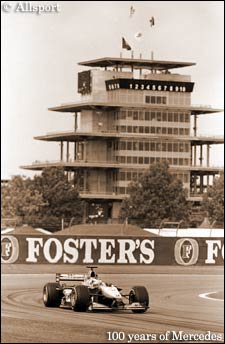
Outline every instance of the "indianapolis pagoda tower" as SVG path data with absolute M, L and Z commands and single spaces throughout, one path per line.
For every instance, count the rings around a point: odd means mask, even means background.
M 50 108 L 49 110 L 73 114 L 75 119 L 73 130 L 35 137 L 35 139 L 47 141 L 58 141 L 60 145 L 59 161 L 55 162 L 35 162 L 22 168 L 32 170 L 39 170 L 52 166 L 63 166 L 70 179 L 79 180 L 80 190 L 80 195 L 86 202 L 84 221 L 90 215 L 95 213 L 97 209 L 101 209 L 104 220 L 109 222 L 118 218 L 121 203 L 124 198 L 128 196 L 128 186 L 131 180 L 135 179 L 153 164 L 159 161 L 168 161 L 171 172 L 177 175 L 183 182 L 184 187 L 188 189 L 188 200 L 200 202 L 204 193 L 214 177 L 223 169 L 210 166 L 210 145 L 215 144 L 223 144 L 224 140 L 220 137 L 198 136 L 198 116 L 203 116 L 221 111 L 207 106 L 191 106 L 191 96 L 194 86 L 189 75 L 183 75 L 172 72 L 178 68 L 193 66 L 195 63 L 126 58 L 119 58 L 102 58 L 78 63 L 86 69 L 78 74 L 78 91 L 81 96 L 81 102 L 67 104 Z M 193 134 L 191 134 L 191 116 L 193 116 Z

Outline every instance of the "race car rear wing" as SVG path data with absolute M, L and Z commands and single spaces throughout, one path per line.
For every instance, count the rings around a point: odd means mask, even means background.
M 56 282 L 58 283 L 62 281 L 84 281 L 85 279 L 85 275 L 83 274 L 73 274 L 69 273 L 71 274 L 56 273 Z

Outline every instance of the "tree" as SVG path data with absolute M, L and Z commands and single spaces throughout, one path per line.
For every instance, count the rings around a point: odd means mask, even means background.
M 186 199 L 186 194 L 182 182 L 169 172 L 169 166 L 167 162 L 162 162 L 151 166 L 148 172 L 144 173 L 139 180 L 131 182 L 129 189 L 130 197 L 123 201 L 121 208 L 120 216 L 124 219 L 127 218 L 136 220 L 141 225 L 149 227 L 158 227 L 162 220 L 166 219 L 172 221 L 178 221 L 182 220 L 187 221 L 190 213 L 190 206 Z
M 42 194 L 37 190 L 36 190 L 31 187 L 32 183 L 31 179 L 20 176 L 14 176 L 7 184 L 2 186 L 1 193 L 1 202 L 2 218 L 21 217 L 19 218 L 24 219 L 30 216 L 34 216 L 38 214 L 43 204 Z
M 41 216 L 46 219 L 46 221 L 50 218 L 58 222 L 63 218 L 71 219 L 73 216 L 74 220 L 74 224 L 81 222 L 83 214 L 83 203 L 79 197 L 78 189 L 77 185 L 73 185 L 69 182 L 67 177 L 62 167 L 53 167 L 49 168 L 45 168 L 40 176 L 35 176 L 33 185 L 34 189 L 39 191 L 42 195 L 44 204 L 41 211 Z
M 45 168 L 40 176 L 36 176 L 32 179 L 19 176 L 13 177 L 12 180 L 2 187 L 1 193 L 2 205 L 2 217 L 5 218 L 20 217 L 23 223 L 41 226 L 50 226 L 56 229 L 61 228 L 61 219 L 63 218 L 67 221 L 67 225 L 73 217 L 73 224 L 81 223 L 83 214 L 83 202 L 79 197 L 78 188 L 69 182 L 62 167 L 57 167 Z
M 209 188 L 208 192 L 203 201 L 203 209 L 208 212 L 209 217 L 211 222 L 216 221 L 219 223 L 223 223 L 224 221 L 224 173 L 221 173 L 220 177 L 215 178 L 213 185 Z

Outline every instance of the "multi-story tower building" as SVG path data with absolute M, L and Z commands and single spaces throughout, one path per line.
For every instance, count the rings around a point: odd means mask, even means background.
M 54 133 L 34 138 L 40 140 L 60 142 L 60 154 L 58 162 L 36 162 L 22 168 L 34 170 L 41 170 L 46 167 L 53 166 L 63 166 L 70 178 L 79 179 L 81 197 L 86 200 L 86 217 L 95 211 L 97 206 L 102 209 L 105 219 L 118 218 L 121 202 L 128 194 L 128 186 L 131 180 L 135 179 L 155 162 L 167 160 L 170 166 L 171 172 L 177 175 L 183 182 L 184 186 L 188 191 L 188 198 L 193 201 L 201 201 L 202 195 L 206 190 L 211 181 L 223 168 L 210 167 L 210 145 L 215 144 L 223 144 L 223 138 L 215 137 L 199 137 L 197 131 L 197 119 L 199 115 L 205 115 L 222 111 L 206 106 L 199 107 L 191 105 L 191 95 L 194 85 L 189 75 L 183 75 L 170 72 L 177 68 L 193 66 L 195 63 L 125 58 L 102 58 L 79 63 L 79 65 L 92 68 L 78 73 L 78 91 L 81 95 L 81 101 L 77 103 L 71 103 L 50 108 L 49 110 L 74 114 L 74 127 L 72 131 Z M 191 119 L 193 115 L 193 134 L 191 134 Z

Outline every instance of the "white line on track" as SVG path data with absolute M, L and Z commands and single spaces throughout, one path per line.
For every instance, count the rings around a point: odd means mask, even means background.
M 212 297 L 209 296 L 212 295 L 219 293 L 217 292 L 211 292 L 209 293 L 205 293 L 197 295 L 201 298 L 214 301 L 222 301 L 223 303 L 224 299 L 220 299 Z

